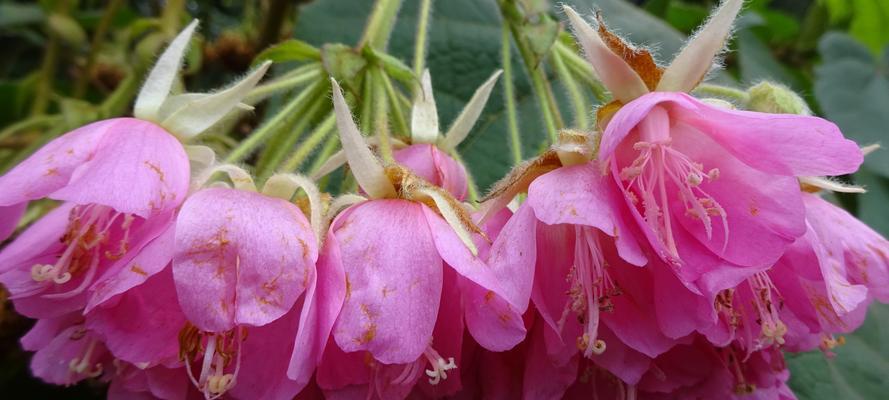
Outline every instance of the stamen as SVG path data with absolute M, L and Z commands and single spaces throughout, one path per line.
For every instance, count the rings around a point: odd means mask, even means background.
M 95 378 L 103 374 L 103 365 L 100 363 L 93 364 L 91 360 L 92 354 L 98 341 L 94 338 L 91 338 L 88 343 L 82 356 L 71 359 L 68 366 L 70 371 L 76 374 L 84 376 L 88 378 Z
M 761 333 L 758 348 L 764 347 L 774 344 L 783 345 L 785 341 L 783 337 L 787 332 L 787 327 L 781 320 L 779 314 L 779 307 L 776 306 L 772 298 L 772 292 L 777 290 L 766 273 L 761 272 L 756 274 L 747 280 L 751 290 L 753 299 L 753 304 L 759 316 L 757 321 L 761 327 Z
M 447 361 L 429 346 L 424 352 L 424 356 L 426 357 L 433 369 L 426 369 L 425 372 L 429 378 L 429 383 L 432 385 L 437 385 L 442 380 L 447 378 L 447 371 L 458 368 L 453 357 L 449 357 Z
M 728 244 L 729 230 L 726 213 L 719 203 L 700 186 L 704 183 L 719 179 L 720 173 L 717 167 L 705 172 L 703 165 L 693 161 L 684 154 L 671 147 L 671 139 L 662 137 L 664 133 L 644 133 L 656 127 L 647 127 L 643 131 L 643 137 L 649 137 L 658 141 L 641 141 L 633 144 L 633 149 L 639 152 L 637 157 L 630 165 L 620 169 L 619 176 L 625 183 L 624 189 L 633 204 L 638 204 L 641 196 L 643 218 L 656 233 L 666 248 L 669 258 L 678 262 L 680 258 L 672 230 L 672 221 L 669 200 L 667 184 L 671 183 L 675 186 L 675 190 L 686 209 L 686 216 L 700 220 L 704 226 L 708 239 L 712 239 L 712 217 L 716 216 L 720 217 L 724 231 L 723 252 Z
M 602 354 L 606 349 L 606 343 L 602 340 L 597 338 L 600 312 L 612 312 L 614 307 L 611 297 L 621 294 L 605 270 L 607 266 L 598 239 L 598 234 L 589 228 L 577 226 L 575 230 L 575 253 L 574 264 L 569 273 L 568 278 L 571 284 L 568 294 L 568 302 L 559 323 L 561 329 L 569 312 L 576 314 L 579 322 L 584 326 L 583 334 L 577 339 L 577 347 L 589 358 L 594 354 Z
M 843 336 L 836 337 L 832 334 L 823 334 L 819 347 L 826 357 L 831 358 L 835 357 L 836 353 L 833 352 L 833 349 L 846 343 L 845 337 Z
M 31 270 L 31 278 L 37 282 L 50 282 L 60 285 L 66 284 L 76 277 L 84 276 L 77 288 L 63 293 L 55 293 L 44 295 L 45 298 L 63 299 L 78 295 L 92 283 L 103 255 L 106 259 L 113 260 L 119 259 L 128 251 L 130 234 L 136 216 L 117 212 L 108 207 L 94 204 L 75 206 L 70 212 L 68 227 L 60 240 L 67 246 L 54 264 L 35 264 Z M 120 234 L 121 238 L 115 251 L 110 251 L 109 240 L 113 234 Z
M 213 400 L 219 398 L 234 386 L 240 369 L 241 357 L 241 344 L 246 338 L 246 328 L 239 328 L 223 333 L 202 332 L 192 325 L 187 323 L 179 332 L 180 358 L 184 362 L 188 376 L 193 385 L 201 391 L 207 400 Z M 202 350 L 200 376 L 196 379 L 192 370 L 191 364 Z M 225 369 L 234 359 L 235 363 L 234 370 L 226 374 Z

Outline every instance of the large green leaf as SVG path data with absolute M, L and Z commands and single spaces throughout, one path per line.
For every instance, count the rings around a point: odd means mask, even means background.
M 889 47 L 882 60 L 875 59 L 864 45 L 847 35 L 838 33 L 829 33 L 819 42 L 819 50 L 824 63 L 816 69 L 815 95 L 827 118 L 838 124 L 846 136 L 854 139 L 862 145 L 884 142 L 889 138 L 889 59 Z M 865 166 L 884 176 L 889 176 L 889 156 L 884 155 L 886 150 L 881 150 L 865 159 Z
M 801 400 L 842 399 L 856 400 L 861 399 L 885 399 L 889 391 L 889 340 L 889 305 L 871 305 L 866 323 L 853 334 L 846 336 L 846 344 L 836 349 L 836 358 L 828 359 L 818 351 L 788 357 L 788 363 L 791 373 L 790 386 Z

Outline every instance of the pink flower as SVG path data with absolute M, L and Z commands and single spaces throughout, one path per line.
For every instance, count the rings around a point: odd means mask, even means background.
M 98 336 L 84 326 L 83 317 L 76 313 L 68 314 L 39 320 L 29 332 L 21 340 L 23 349 L 36 352 L 31 361 L 31 370 L 34 375 L 49 383 L 60 385 L 72 385 L 84 379 L 100 377 L 110 365 L 112 358 Z
M 465 209 L 446 192 L 412 175 L 408 170 L 398 166 L 383 167 L 370 152 L 355 126 L 338 86 L 334 81 L 334 101 L 343 148 L 358 182 L 370 200 L 361 199 L 338 215 L 331 225 L 325 249 L 337 254 L 346 285 L 346 295 L 333 331 L 333 338 L 339 349 L 329 351 L 335 359 L 353 357 L 365 350 L 376 363 L 396 366 L 375 370 L 377 374 L 392 374 L 388 381 L 396 381 L 400 391 L 408 392 L 427 364 L 426 376 L 432 384 L 440 383 L 453 373 L 463 334 L 461 313 L 465 316 L 468 329 L 480 342 L 492 347 L 506 349 L 520 341 L 524 334 L 519 315 L 527 305 L 530 294 L 530 274 L 516 274 L 503 268 L 528 255 L 527 251 L 511 246 L 500 236 L 490 249 L 480 236 L 482 230 L 474 225 Z M 356 371 L 355 385 L 369 383 L 366 373 Z M 321 379 L 320 387 L 341 387 L 349 383 L 340 381 L 327 384 Z M 337 379 L 353 379 L 346 375 Z
M 405 166 L 419 177 L 436 186 L 443 188 L 460 200 L 464 199 L 468 190 L 466 170 L 464 166 L 434 144 L 417 143 L 398 150 L 393 153 L 395 161 Z
M 0 196 L 0 208 L 5 220 L 0 226 L 0 236 L 7 236 L 29 201 L 46 198 L 62 201 L 64 205 L 43 219 L 0 253 L 0 281 L 8 287 L 19 312 L 32 317 L 50 317 L 86 307 L 90 308 L 142 282 L 167 264 L 170 251 L 158 251 L 160 258 L 148 260 L 151 265 L 130 266 L 131 260 L 169 229 L 176 211 L 188 192 L 190 175 L 189 157 L 179 138 L 190 138 L 207 129 L 231 111 L 257 82 L 268 67 L 264 65 L 238 84 L 212 95 L 196 94 L 169 95 L 189 39 L 197 26 L 196 20 L 179 34 L 159 59 L 136 100 L 135 118 L 117 118 L 96 122 L 74 130 L 52 141 L 0 178 L 4 190 Z
M 862 161 L 862 154 L 855 143 L 845 139 L 834 124 L 817 117 L 769 114 L 723 109 L 698 100 L 682 92 L 689 91 L 701 81 L 731 28 L 731 23 L 743 2 L 739 0 L 728 0 L 701 31 L 664 71 L 650 65 L 628 64 L 588 25 L 570 8 L 565 7 L 579 41 L 603 82 L 615 96 L 617 102 L 600 110 L 601 139 L 597 151 L 598 158 L 624 194 L 626 204 L 640 229 L 660 257 L 670 265 L 692 291 L 713 295 L 716 291 L 734 286 L 744 279 L 774 263 L 790 243 L 805 233 L 804 210 L 798 177 L 845 174 L 856 170 Z M 719 262 L 713 265 L 694 253 L 713 253 Z
M 179 353 L 194 384 L 210 399 L 227 393 L 240 398 L 291 398 L 307 383 L 329 333 L 334 318 L 322 315 L 321 306 L 328 301 L 336 303 L 337 293 L 317 292 L 319 279 L 325 282 L 324 291 L 339 284 L 328 280 L 315 265 L 318 258 L 317 239 L 307 219 L 296 206 L 285 201 L 243 190 L 217 188 L 201 190 L 188 198 L 178 216 L 172 272 L 179 303 L 188 322 L 179 332 Z

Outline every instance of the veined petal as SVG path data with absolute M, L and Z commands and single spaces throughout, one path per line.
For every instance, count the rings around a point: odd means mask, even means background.
M 369 351 L 377 361 L 387 364 L 397 364 L 415 362 L 429 345 L 439 307 L 442 285 L 442 261 L 434 244 L 423 213 L 425 207 L 417 203 L 401 200 L 375 200 L 353 206 L 338 217 L 331 228 L 339 244 L 345 276 L 346 290 L 345 301 L 333 331 L 338 346 L 346 352 Z
M 106 205 L 120 212 L 135 214 L 144 218 L 177 207 L 187 194 L 190 173 L 188 158 L 182 146 L 175 138 L 153 123 L 131 118 L 117 118 L 92 124 L 74 131 L 52 142 L 0 179 L 0 184 L 7 188 L 11 200 L 21 200 L 46 196 L 58 200 L 70 201 L 79 204 L 97 204 Z M 4 197 L 0 195 L 0 205 Z
M 616 100 L 627 103 L 649 92 L 642 78 L 619 56 L 610 50 L 597 33 L 588 23 L 569 6 L 562 6 L 568 17 L 576 38 L 583 48 L 587 59 L 591 64 L 607 89 L 611 92 Z
M 331 79 L 333 95 L 333 100 L 340 140 L 352 172 L 361 188 L 374 199 L 391 197 L 395 195 L 395 190 L 392 184 L 388 179 L 378 159 L 372 154 L 359 130 L 355 124 L 338 84 L 335 80 Z
M 411 131 L 412 143 L 434 143 L 438 140 L 439 130 L 439 123 L 437 110 L 432 88 L 430 73 L 428 69 L 423 71 L 420 82 L 421 84 L 421 89 L 417 94 L 411 112 Z
M 301 312 L 299 324 L 300 328 L 295 337 L 293 350 L 287 371 L 287 376 L 302 385 L 307 384 L 311 379 L 317 365 L 321 360 L 328 343 L 333 326 L 342 307 L 346 294 L 345 275 L 339 245 L 334 235 L 329 232 L 317 264 L 317 274 L 307 291 Z
M 23 202 L 9 206 L 0 206 L 0 242 L 1 242 L 10 236 L 17 226 L 19 221 L 26 210 L 27 204 Z
M 444 147 L 447 149 L 454 149 L 466 138 L 482 112 L 498 79 L 503 70 L 497 70 L 494 74 L 485 81 L 474 93 L 469 101 L 455 120 L 444 137 Z
M 198 25 L 199 20 L 194 20 L 182 30 L 161 55 L 149 74 L 135 101 L 134 110 L 134 115 L 138 118 L 157 122 L 161 107 L 169 95 L 173 84 L 179 71 L 190 40 Z
M 239 82 L 224 90 L 189 102 L 164 119 L 160 124 L 182 138 L 191 138 L 203 132 L 225 117 L 230 111 L 238 106 L 243 98 L 253 89 L 271 65 L 271 61 L 267 61 L 254 70 Z
M 690 92 L 701 82 L 712 65 L 715 57 L 725 46 L 725 42 L 732 30 L 733 23 L 743 4 L 743 0 L 725 0 L 705 25 L 695 35 L 674 59 L 670 66 L 665 70 L 657 87 L 657 91 Z
M 238 325 L 262 326 L 280 317 L 290 309 L 309 284 L 313 274 L 317 253 L 314 236 L 308 222 L 299 209 L 290 203 L 251 192 L 218 188 L 204 190 L 193 194 L 183 206 L 178 217 L 176 231 L 176 251 L 173 262 L 173 271 L 181 306 L 188 317 L 199 329 L 211 332 L 224 332 Z
M 116 357 L 128 362 L 136 364 L 146 363 L 151 366 L 164 363 L 172 363 L 177 361 L 179 348 L 177 335 L 186 322 L 185 316 L 179 308 L 171 268 L 167 268 L 149 279 L 145 283 L 126 292 L 117 298 L 115 304 L 97 308 L 86 315 L 86 327 L 98 334 Z

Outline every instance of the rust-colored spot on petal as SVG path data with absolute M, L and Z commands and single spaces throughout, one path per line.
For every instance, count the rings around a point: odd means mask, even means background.
M 366 344 L 373 340 L 376 337 L 377 327 L 375 323 L 369 323 L 363 333 L 358 337 L 353 340 L 360 345 Z
M 603 41 L 612 51 L 623 59 L 642 79 L 649 90 L 654 91 L 656 88 L 663 74 L 664 69 L 658 66 L 650 52 L 644 49 L 637 48 L 628 43 L 615 34 L 608 30 L 600 14 L 597 13 L 596 17 L 599 25 L 598 32 Z
M 146 160 L 144 163 L 148 168 L 158 175 L 158 178 L 160 182 L 164 182 L 165 180 L 165 175 L 162 169 L 157 165 L 151 162 Z
M 487 303 L 491 301 L 494 297 L 495 296 L 494 292 L 489 290 L 490 291 L 487 291 L 484 297 L 485 302 Z
M 143 276 L 147 276 L 148 275 L 147 272 L 140 268 L 141 267 L 137 264 L 135 264 L 130 267 L 130 271 Z

